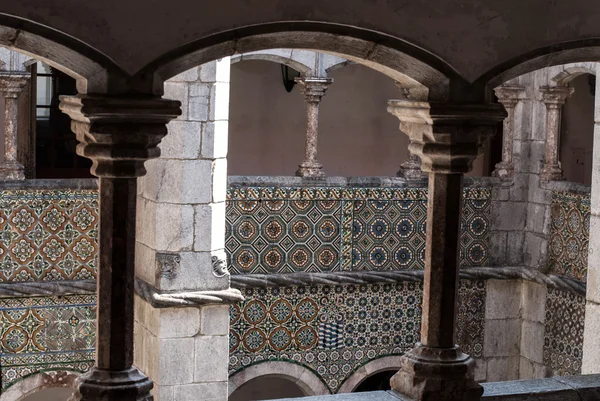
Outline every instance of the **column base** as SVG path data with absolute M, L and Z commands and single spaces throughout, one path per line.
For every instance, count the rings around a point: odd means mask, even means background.
M 406 166 L 406 163 L 404 163 L 400 166 L 400 170 L 396 174 L 396 176 L 412 181 L 423 180 L 427 178 L 427 174 L 421 170 L 419 166 L 411 166 L 413 165 Z
M 104 370 L 94 367 L 87 373 L 77 379 L 77 389 L 69 401 L 93 401 L 108 400 L 131 401 L 153 401 L 153 397 L 150 392 L 154 385 L 151 380 L 133 367 L 129 369 L 121 371 L 112 371 Z
M 474 380 L 474 360 L 467 355 L 461 352 L 458 346 L 451 348 L 430 348 L 418 343 L 416 347 L 408 352 L 402 357 L 400 370 L 391 378 L 391 386 L 393 390 L 413 398 L 416 401 L 480 401 L 484 389 Z
M 325 177 L 321 163 L 315 162 L 311 163 L 305 162 L 298 166 L 300 167 L 295 174 L 300 177 L 313 178 L 320 178 Z
M 500 178 L 502 180 L 508 180 L 512 178 L 513 178 L 514 172 L 514 167 L 511 163 L 507 163 L 501 162 L 495 165 L 495 169 L 492 173 L 492 176 Z
M 24 170 L 24 166 L 17 162 L 2 162 L 0 165 L 0 179 L 11 180 L 25 180 Z
M 561 168 L 555 165 L 550 166 L 545 166 L 541 168 L 540 174 L 541 180 L 546 182 L 551 181 L 564 181 L 565 179 Z

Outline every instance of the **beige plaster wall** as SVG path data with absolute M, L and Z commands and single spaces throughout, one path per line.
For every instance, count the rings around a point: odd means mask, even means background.
M 570 84 L 574 89 L 573 95 L 568 99 L 563 107 L 560 142 L 560 159 L 562 168 L 567 181 L 591 185 L 593 136 L 594 124 L 594 96 L 591 92 L 588 82 L 589 74 L 584 74 L 574 79 Z

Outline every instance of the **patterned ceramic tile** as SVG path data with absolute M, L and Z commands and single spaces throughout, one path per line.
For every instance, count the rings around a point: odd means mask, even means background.
M 551 211 L 551 228 L 549 248 L 549 267 L 552 274 L 567 275 L 585 281 L 587 273 L 588 247 L 590 215 L 590 199 L 589 195 L 574 194 L 562 192 L 554 192 L 552 196 Z
M 357 368 L 368 361 L 384 355 L 400 355 L 412 347 L 419 338 L 421 315 L 421 283 L 405 282 L 395 284 L 294 287 L 259 289 L 246 289 L 244 302 L 231 308 L 230 353 L 230 372 L 234 373 L 256 362 L 266 360 L 289 360 L 309 367 L 316 372 L 333 391 Z M 485 304 L 485 281 L 462 281 L 459 293 L 459 342 L 464 349 L 472 352 L 474 356 L 480 356 L 483 343 L 483 331 Z
M 89 279 L 95 277 L 98 227 L 98 195 L 96 190 L 5 190 L 0 192 L 0 282 L 49 281 L 76 279 Z
M 60 368 L 79 371 L 86 371 L 92 366 L 94 359 L 96 316 L 95 309 L 96 297 L 92 295 L 69 295 L 71 296 L 53 297 L 8 298 L 0 299 L 0 367 L 3 391 L 19 379 L 32 373 L 53 368 Z
M 556 376 L 577 375 L 581 373 L 584 322 L 585 312 L 585 298 L 576 294 L 548 287 L 547 293 L 543 359 L 544 365 L 551 368 Z
M 427 205 L 427 192 L 423 189 L 307 188 L 255 188 L 231 188 L 228 193 L 226 248 L 230 258 L 231 271 L 235 274 L 307 272 L 315 272 L 345 270 L 369 270 L 424 269 L 424 261 Z M 482 188 L 465 188 L 461 242 L 461 266 L 482 266 L 487 262 L 489 245 L 490 191 Z

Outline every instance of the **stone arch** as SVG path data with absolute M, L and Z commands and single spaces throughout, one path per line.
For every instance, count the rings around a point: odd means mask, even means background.
M 358 368 L 346 378 L 340 387 L 337 393 L 350 393 L 360 385 L 364 380 L 373 375 L 386 370 L 400 370 L 400 362 L 401 356 L 384 356 L 370 361 Z
M 77 80 L 77 88 L 80 93 L 94 92 L 103 93 L 107 91 L 109 87 L 118 82 L 125 82 L 126 73 L 105 55 L 88 45 L 72 37 L 54 29 L 17 17 L 6 14 L 0 12 L 0 45 L 45 63 L 63 72 Z
M 296 56 L 293 49 L 272 49 L 270 50 L 266 50 L 240 54 L 231 56 L 231 62 L 232 64 L 243 61 L 254 60 L 264 60 L 286 65 L 303 74 L 308 74 L 314 69 L 299 57 Z
M 566 86 L 574 79 L 581 75 L 586 74 L 596 75 L 596 70 L 595 63 L 574 63 L 572 64 L 565 65 L 563 71 L 555 75 L 551 80 L 559 86 Z
M 349 65 L 356 64 L 356 62 L 351 61 L 347 60 L 343 60 L 326 68 L 326 72 L 329 73 L 342 68 Z
M 281 361 L 265 361 L 250 366 L 231 375 L 229 379 L 229 395 L 244 384 L 255 378 L 262 377 L 278 377 L 287 379 L 298 385 L 307 396 L 324 395 L 331 394 L 326 386 L 316 373 L 306 367 L 296 363 Z
M 162 85 L 162 82 L 191 68 L 223 57 L 269 49 L 291 48 L 313 50 L 330 54 L 365 65 L 386 75 L 398 82 L 421 100 L 447 100 L 450 79 L 465 82 L 454 69 L 438 57 L 405 41 L 381 33 L 330 23 L 296 22 L 292 23 L 271 23 L 241 28 L 197 40 L 170 52 L 153 61 L 141 70 L 136 77 L 142 80 L 149 74 L 155 74 L 155 86 Z
M 43 389 L 54 388 L 70 388 L 75 389 L 75 383 L 79 374 L 75 372 L 62 370 L 51 370 L 53 371 L 38 372 L 34 374 L 27 376 L 11 385 L 8 389 L 2 392 L 1 401 L 20 401 L 32 394 Z

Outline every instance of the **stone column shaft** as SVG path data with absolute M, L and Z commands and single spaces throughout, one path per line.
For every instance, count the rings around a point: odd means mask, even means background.
M 0 165 L 0 179 L 21 180 L 25 179 L 24 172 L 24 166 L 17 160 L 18 150 L 18 100 L 19 96 L 29 81 L 29 75 L 12 73 L 9 75 L 0 75 L 0 91 L 3 94 L 5 103 L 4 114 L 4 159 Z
M 504 107 L 508 114 L 507 118 L 503 120 L 503 133 L 502 156 L 502 161 L 496 165 L 492 175 L 503 179 L 511 179 L 514 173 L 513 152 L 514 124 L 515 110 L 520 98 L 521 94 L 524 93 L 524 88 L 516 86 L 504 86 L 494 89 L 499 101 Z
M 561 121 L 562 107 L 569 96 L 573 93 L 574 89 L 570 87 L 541 87 L 542 97 L 542 101 L 545 103 L 547 111 L 546 124 L 546 136 L 545 157 L 544 164 L 540 173 L 542 181 L 548 181 L 563 180 L 564 176 L 559 164 L 559 150 Z
M 300 86 L 306 101 L 307 123 L 305 142 L 305 159 L 295 174 L 301 177 L 323 177 L 322 165 L 317 161 L 319 107 L 321 99 L 333 81 L 333 79 L 323 78 L 296 78 L 296 81 Z
M 94 401 L 98 400 L 151 401 L 152 382 L 132 366 L 133 356 L 134 281 L 137 178 L 145 174 L 144 161 L 159 156 L 160 151 L 157 145 L 167 132 L 166 123 L 180 114 L 179 102 L 150 97 L 81 95 L 61 98 L 60 109 L 72 118 L 72 129 L 79 142 L 77 153 L 94 161 L 90 172 L 99 177 L 100 211 L 99 254 L 97 298 L 97 321 L 96 366 L 79 379 L 74 400 Z
M 458 271 L 460 223 L 462 207 L 463 174 L 471 170 L 473 160 L 482 152 L 484 143 L 494 132 L 496 126 L 506 115 L 501 105 L 432 104 L 403 100 L 389 101 L 388 111 L 400 119 L 400 130 L 408 135 L 411 141 L 409 150 L 420 158 L 422 170 L 429 173 L 429 182 L 426 245 L 422 314 L 421 341 L 401 358 L 401 369 L 391 380 L 391 388 L 418 401 L 471 401 L 480 400 L 483 390 L 473 379 L 474 361 L 456 345 L 456 307 L 459 281 Z

